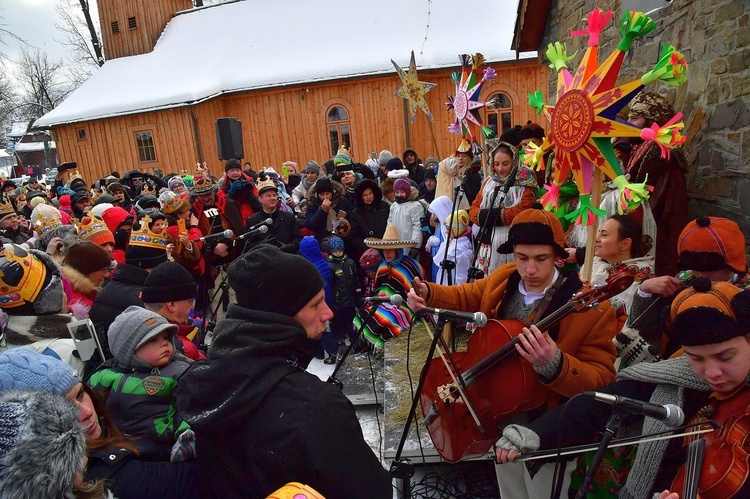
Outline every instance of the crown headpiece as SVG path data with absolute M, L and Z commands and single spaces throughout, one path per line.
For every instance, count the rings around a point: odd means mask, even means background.
M 86 241 L 90 241 L 98 236 L 109 232 L 107 225 L 101 220 L 89 217 L 83 217 L 82 222 L 75 221 L 75 224 L 78 230 L 79 239 Z
M 143 194 L 152 195 L 156 196 L 157 192 L 156 186 L 148 182 L 145 182 L 141 190 L 142 195 Z
M 0 220 L 10 215 L 16 215 L 16 212 L 12 203 L 9 198 L 5 196 L 0 196 Z
M 166 250 L 166 246 L 168 242 L 166 236 L 157 234 L 151 231 L 149 226 L 152 218 L 145 214 L 140 221 L 140 228 L 138 231 L 134 230 L 131 232 L 130 239 L 130 245 L 138 246 L 157 249 Z
M 45 203 L 42 203 L 35 206 L 31 214 L 31 222 L 33 227 L 37 234 L 41 236 L 54 229 L 63 226 L 60 213 L 56 208 Z
M 15 244 L 0 245 L 0 308 L 15 308 L 34 301 L 43 287 L 47 272 L 47 266 L 30 252 Z

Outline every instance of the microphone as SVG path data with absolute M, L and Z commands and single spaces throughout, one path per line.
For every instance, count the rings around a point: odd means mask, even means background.
M 236 239 L 239 240 L 243 239 L 248 236 L 252 236 L 261 233 L 266 233 L 270 230 L 269 229 L 268 225 L 263 224 L 259 224 L 257 227 L 237 237 Z
M 619 408 L 625 412 L 630 414 L 645 415 L 661 421 L 671 427 L 676 427 L 681 425 L 684 420 L 684 412 L 680 407 L 672 404 L 660 405 L 616 395 L 593 391 L 584 391 L 583 395 L 590 396 L 597 400 Z
M 234 234 L 232 230 L 228 229 L 220 233 L 213 234 L 201 237 L 196 240 L 202 242 L 216 239 L 225 238 L 231 238 Z
M 483 327 L 487 322 L 487 318 L 485 314 L 481 312 L 469 313 L 471 312 L 463 312 L 446 309 L 442 309 L 429 307 L 424 307 L 417 312 L 420 313 L 431 313 L 445 318 L 465 321 L 473 323 L 478 327 Z
M 519 168 L 519 164 L 516 164 L 513 168 L 510 173 L 506 179 L 502 189 L 506 195 L 510 188 L 514 186 L 516 182 L 517 178 L 516 179 Z
M 270 217 L 266 219 L 250 227 L 249 227 L 248 231 L 251 231 L 255 229 L 264 225 L 272 225 L 274 221 Z
M 401 295 L 396 294 L 391 296 L 377 296 L 367 297 L 363 298 L 363 301 L 374 303 L 390 303 L 393 305 L 398 306 L 403 303 L 403 299 Z

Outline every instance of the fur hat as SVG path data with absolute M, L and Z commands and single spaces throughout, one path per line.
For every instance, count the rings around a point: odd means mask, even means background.
M 680 345 L 695 346 L 721 343 L 738 336 L 746 335 L 750 330 L 750 290 L 741 291 L 734 285 L 724 282 L 712 282 L 706 278 L 695 278 L 692 282 L 692 287 L 685 290 L 676 296 L 671 305 L 672 332 L 671 339 Z
M 114 245 L 114 238 L 112 232 L 108 229 L 106 224 L 102 221 L 97 219 L 93 219 L 89 217 L 83 217 L 79 226 L 79 238 L 83 241 L 89 241 L 99 246 L 109 243 Z
M 45 497 L 50 498 L 75 497 L 74 489 L 78 477 L 83 476 L 86 466 L 86 439 L 78 420 L 80 411 L 62 396 L 54 393 L 9 391 L 0 394 L 0 494 L 4 497 L 11 497 L 20 499 Z
M 84 275 L 86 275 L 109 267 L 111 260 L 106 251 L 96 244 L 88 241 L 81 241 L 69 247 L 63 261 L 63 265 L 74 269 Z
M 313 264 L 301 256 L 282 252 L 279 248 L 268 244 L 258 244 L 230 264 L 228 271 L 228 281 L 231 288 L 235 290 L 238 305 L 245 308 L 284 315 L 292 317 L 323 289 L 325 284 L 321 275 Z M 294 293 L 287 293 L 286 290 L 294 290 Z
M 315 193 L 318 194 L 322 193 L 329 192 L 333 193 L 333 186 L 332 181 L 328 178 L 324 177 L 318 179 L 314 185 Z
M 521 125 L 514 125 L 516 126 L 507 129 L 501 134 L 500 138 L 500 142 L 505 142 L 517 148 L 519 147 L 523 138 L 521 132 L 522 128 Z
M 344 251 L 345 248 L 343 239 L 337 236 L 331 236 L 328 241 L 328 246 L 329 252 L 338 251 Z
M 389 160 L 390 160 L 394 157 L 393 156 L 391 152 L 387 150 L 383 150 L 379 152 L 378 160 L 378 164 L 379 166 L 383 166 L 387 164 Z
M 0 392 L 11 390 L 52 392 L 57 394 L 66 395 L 77 383 L 81 382 L 81 375 L 70 366 L 57 358 L 39 353 L 23 347 L 8 349 L 0 355 Z
M 311 171 L 318 173 L 320 173 L 320 166 L 316 161 L 312 160 L 306 163 L 304 171 L 306 172 Z
M 142 287 L 141 294 L 141 300 L 145 303 L 162 303 L 192 299 L 196 298 L 197 286 L 189 271 L 180 264 L 173 262 L 165 262 L 158 265 L 154 268 L 146 279 Z
M 679 269 L 684 270 L 713 271 L 728 268 L 738 273 L 746 273 L 747 266 L 745 250 L 745 238 L 738 225 L 734 222 L 725 218 L 715 217 L 701 217 L 687 224 L 680 235 L 677 244 L 677 249 L 679 256 Z
M 59 267 L 46 252 L 35 250 L 27 250 L 20 246 L 13 244 L 5 244 L 0 249 L 0 309 L 11 315 L 46 315 L 60 313 L 63 307 L 65 295 Z
M 115 192 L 126 192 L 125 189 L 121 183 L 117 182 L 113 182 L 107 185 L 107 190 L 110 194 L 114 195 Z
M 649 119 L 662 126 L 675 116 L 675 111 L 671 104 L 663 97 L 653 92 L 642 91 L 631 100 L 629 112 Z
M 401 159 L 401 158 L 394 157 L 389 160 L 386 164 L 386 170 L 388 171 L 399 170 L 404 169 L 404 165 Z
M 510 227 L 507 241 L 498 247 L 497 252 L 503 254 L 513 253 L 513 247 L 520 244 L 541 245 L 551 245 L 558 256 L 565 258 L 567 254 L 564 248 L 565 244 L 565 235 L 560 222 L 556 216 L 535 203 L 536 207 L 524 210 L 515 217 Z
M 178 332 L 178 326 L 169 323 L 167 319 L 156 313 L 139 306 L 132 305 L 114 319 L 107 332 L 110 349 L 117 362 L 126 367 L 145 368 L 152 367 L 136 356 L 136 350 L 150 339 L 164 331 L 171 337 Z
M 364 244 L 370 248 L 383 249 L 396 249 L 418 247 L 420 241 L 414 240 L 402 240 L 395 226 L 393 225 L 388 225 L 381 239 L 373 238 L 364 238 Z

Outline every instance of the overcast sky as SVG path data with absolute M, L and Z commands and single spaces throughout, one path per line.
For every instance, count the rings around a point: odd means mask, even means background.
M 51 59 L 60 59 L 66 62 L 67 49 L 55 40 L 61 40 L 64 36 L 55 28 L 55 23 L 59 22 L 55 7 L 62 0 L 0 0 L 0 22 L 5 30 L 10 31 L 24 40 L 32 47 L 46 52 Z M 0 50 L 11 60 L 17 59 L 21 51 L 22 44 L 14 39 L 6 36 L 2 38 L 5 45 L 0 46 Z M 98 15 L 95 1 L 89 1 L 93 20 L 98 24 Z

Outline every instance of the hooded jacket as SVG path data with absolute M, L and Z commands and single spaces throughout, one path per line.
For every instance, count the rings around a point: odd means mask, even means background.
M 177 388 L 178 409 L 194 430 L 199 447 L 197 458 L 201 472 L 202 492 L 207 497 L 236 498 L 263 498 L 290 481 L 306 483 L 328 499 L 366 497 L 377 499 L 393 497 L 390 478 L 364 440 L 353 406 L 339 389 L 304 370 L 320 344 L 308 339 L 304 330 L 292 317 L 249 309 L 230 303 L 225 319 L 217 325 L 207 361 L 198 361 L 184 374 Z
M 315 184 L 307 191 L 307 196 L 309 203 L 304 225 L 310 230 L 314 232 L 316 238 L 320 240 L 332 233 L 332 224 L 333 220 L 337 219 L 340 210 L 347 214 L 351 212 L 353 207 L 346 198 L 346 189 L 342 184 L 335 180 L 331 180 L 333 191 L 331 207 L 328 213 L 320 209 L 322 201 L 318 197 Z
M 386 227 L 389 213 L 389 205 L 383 201 L 382 191 L 374 180 L 364 179 L 356 183 L 355 190 L 356 207 L 347 216 L 352 228 L 349 240 L 350 246 L 353 251 L 352 257 L 356 262 L 367 247 L 363 240 L 369 237 L 378 238 L 382 237 Z M 365 204 L 362 200 L 362 194 L 368 188 L 373 191 L 374 199 L 371 204 Z

